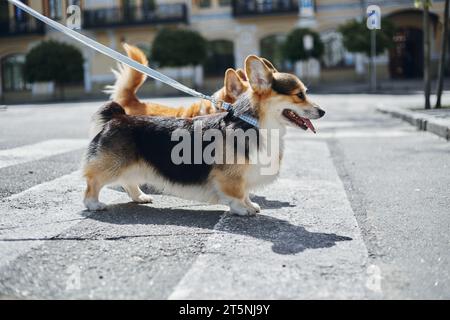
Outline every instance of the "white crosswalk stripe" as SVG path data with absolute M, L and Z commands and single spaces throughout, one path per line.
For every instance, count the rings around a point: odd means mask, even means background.
M 0 169 L 5 167 L 22 164 L 28 162 L 42 159 L 43 158 L 49 157 L 87 147 L 88 141 L 84 139 L 52 139 L 32 144 L 10 149 L 0 150 Z
M 205 250 L 175 289 L 170 299 L 207 299 L 212 297 L 222 299 L 266 299 L 362 298 L 375 294 L 367 286 L 367 262 L 368 254 L 342 183 L 338 177 L 325 142 L 301 142 L 296 144 L 296 149 L 287 150 L 285 167 L 290 169 L 283 171 L 283 178 L 263 192 L 257 192 L 272 200 L 271 194 L 277 193 L 277 201 L 284 201 L 278 195 L 283 194 L 286 199 L 295 199 L 295 203 L 289 202 L 284 209 L 275 204 L 272 209 L 263 210 L 259 218 L 239 220 L 225 216 L 215 227 L 216 233 L 209 238 Z M 244 232 L 235 232 L 236 228 L 249 229 L 248 235 Z M 258 235 L 249 230 L 258 230 Z M 280 224 L 279 220 L 285 220 L 285 224 Z

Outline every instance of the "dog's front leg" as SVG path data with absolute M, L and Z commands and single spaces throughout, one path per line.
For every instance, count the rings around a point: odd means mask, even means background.
M 245 198 L 245 202 L 247 206 L 252 208 L 257 212 L 255 213 L 259 213 L 261 211 L 261 207 L 256 203 L 251 201 L 251 200 L 248 193 L 247 194 Z
M 219 192 L 219 195 L 222 203 L 230 207 L 229 213 L 238 215 L 242 216 L 255 215 L 261 210 L 257 204 L 251 202 L 245 190 L 241 190 L 235 186 L 232 188 L 224 187 L 222 186 Z
M 260 210 L 259 206 L 251 202 L 248 195 L 246 176 L 246 172 L 247 166 L 232 165 L 228 167 L 222 168 L 213 172 L 213 175 L 217 192 L 221 203 L 229 206 L 230 208 L 229 213 L 243 216 L 252 215 L 256 215 Z
M 229 204 L 228 204 L 230 208 L 229 213 L 243 216 L 252 215 L 256 215 L 258 211 L 253 207 L 248 206 L 245 202 L 245 201 L 238 199 L 230 199 Z

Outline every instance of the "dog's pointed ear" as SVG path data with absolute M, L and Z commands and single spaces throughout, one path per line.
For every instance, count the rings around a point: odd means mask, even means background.
M 247 82 L 248 80 L 244 70 L 239 68 L 239 69 L 236 70 L 237 75 L 242 79 L 240 80 Z
M 247 77 L 250 84 L 253 90 L 258 93 L 262 93 L 266 92 L 271 89 L 273 78 L 273 74 L 272 70 L 268 67 L 266 65 L 259 57 L 253 55 L 249 55 L 245 62 L 245 68 Z
M 264 58 L 261 58 L 265 65 L 274 72 L 278 72 L 278 71 L 270 61 Z
M 237 99 L 245 90 L 245 86 L 242 80 L 238 74 L 235 70 L 230 68 L 226 71 L 225 78 L 225 86 L 226 92 L 229 97 L 233 99 Z

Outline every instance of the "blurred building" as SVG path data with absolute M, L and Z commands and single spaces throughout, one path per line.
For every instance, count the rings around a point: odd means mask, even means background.
M 380 78 L 406 79 L 420 77 L 423 63 L 422 28 L 422 11 L 413 7 L 414 0 L 383 0 L 375 1 L 353 0 L 163 0 L 22 0 L 27 4 L 55 20 L 65 23 L 67 7 L 72 4 L 79 5 L 82 10 L 82 32 L 96 40 L 116 50 L 121 50 L 120 42 L 124 40 L 149 52 L 156 33 L 161 27 L 188 28 L 199 31 L 209 42 L 209 56 L 203 67 L 206 77 L 221 79 L 226 67 L 240 67 L 248 54 L 262 55 L 273 61 L 281 69 L 293 70 L 293 66 L 283 59 L 280 46 L 287 34 L 297 26 L 309 27 L 319 32 L 325 44 L 325 53 L 321 63 L 320 83 L 350 81 L 364 78 L 367 70 L 367 59 L 362 55 L 349 53 L 344 49 L 340 34 L 336 32 L 337 26 L 350 19 L 364 19 L 366 8 L 370 3 L 380 5 L 383 16 L 391 18 L 397 28 L 394 48 L 377 58 Z M 1 81 L 0 92 L 3 98 L 16 95 L 33 97 L 23 75 L 24 56 L 31 47 L 45 39 L 55 39 L 72 43 L 82 50 L 85 60 L 85 77 L 83 86 L 79 88 L 79 92 L 96 92 L 103 85 L 113 80 L 110 70 L 115 64 L 112 60 L 87 48 L 48 28 L 3 0 L 0 3 L 0 37 Z M 432 59 L 436 65 L 441 40 L 444 0 L 434 0 L 431 12 L 431 31 Z

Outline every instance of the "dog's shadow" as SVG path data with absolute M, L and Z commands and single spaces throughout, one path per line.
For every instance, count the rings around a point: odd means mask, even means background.
M 288 207 L 294 207 L 297 205 L 291 204 L 292 203 L 286 201 L 270 200 L 263 196 L 259 196 L 253 195 L 251 197 L 252 201 L 253 201 L 259 204 L 262 209 L 278 209 Z
M 290 203 L 290 202 L 274 200 L 270 200 L 263 196 L 251 195 L 251 199 L 260 205 L 262 209 L 278 209 L 288 207 L 295 207 L 295 205 Z M 162 195 L 163 193 L 149 185 L 141 185 L 140 187 L 143 192 L 147 194 Z M 119 186 L 111 186 L 113 187 L 108 187 L 113 190 L 121 192 L 125 192 L 123 188 Z
M 225 212 L 214 210 L 205 211 L 174 208 L 154 208 L 150 206 L 129 203 L 125 204 L 110 205 L 107 212 L 95 212 L 87 215 L 87 218 L 111 224 L 128 225 L 138 224 L 159 225 L 170 225 L 199 228 L 201 229 L 241 235 L 263 240 L 272 243 L 272 248 L 273 252 L 285 255 L 298 253 L 308 249 L 316 249 L 333 247 L 338 241 L 347 241 L 352 240 L 352 238 L 331 233 L 310 232 L 303 227 L 294 225 L 286 221 L 260 214 L 254 217 L 243 217 L 228 215 L 223 216 Z M 221 223 L 217 223 L 223 215 Z

